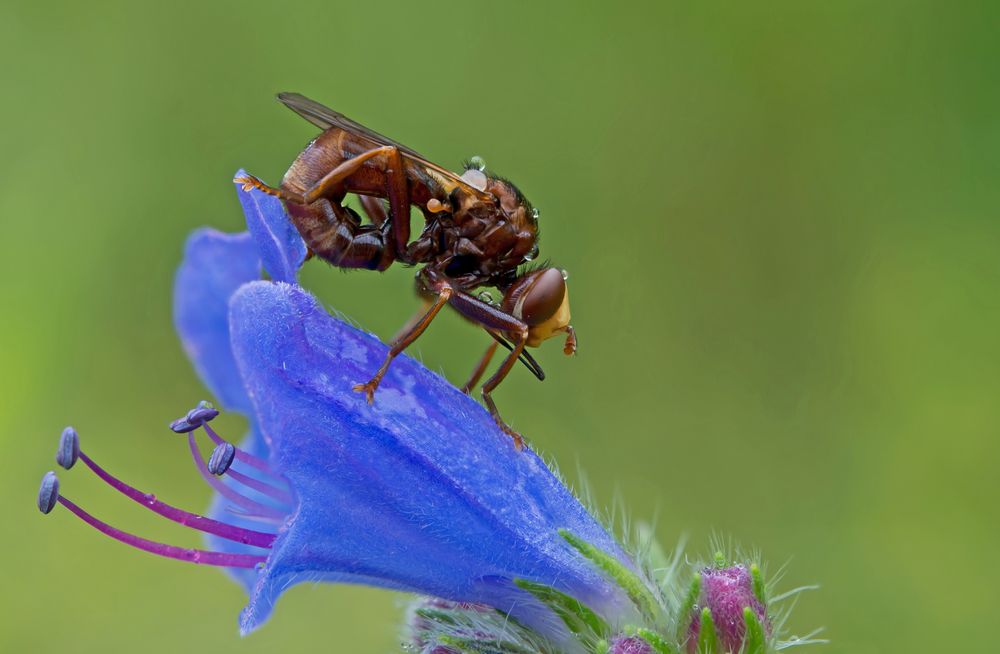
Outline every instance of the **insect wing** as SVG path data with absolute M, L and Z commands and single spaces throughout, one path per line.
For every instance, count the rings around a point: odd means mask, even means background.
M 364 137 L 378 145 L 392 145 L 407 155 L 423 161 L 423 157 L 410 148 L 398 142 L 368 128 L 342 114 L 304 96 L 296 93 L 281 93 L 276 97 L 285 105 L 316 126 L 324 130 L 337 127 L 353 134 Z
M 428 174 L 437 179 L 448 189 L 458 186 L 486 201 L 492 201 L 493 196 L 477 189 L 450 171 L 429 161 L 414 150 L 398 142 L 368 128 L 342 114 L 300 94 L 294 93 L 279 93 L 277 97 L 281 102 L 314 125 L 324 130 L 338 128 L 369 141 L 374 145 L 390 145 L 396 147 L 410 163 L 421 167 Z

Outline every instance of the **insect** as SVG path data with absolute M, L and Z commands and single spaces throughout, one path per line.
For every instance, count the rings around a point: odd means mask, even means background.
M 482 386 L 482 398 L 498 426 L 513 438 L 519 450 L 524 438 L 503 420 L 490 393 L 504 380 L 519 359 L 540 381 L 545 373 L 525 349 L 565 333 L 564 353 L 574 354 L 578 345 L 572 326 L 564 271 L 551 267 L 526 267 L 538 254 L 538 213 L 512 183 L 485 170 L 474 158 L 460 175 L 442 168 L 407 147 L 369 129 L 339 113 L 301 95 L 282 92 L 277 99 L 323 131 L 294 161 L 277 189 L 251 176 L 236 179 L 247 191 L 254 187 L 280 198 L 312 254 L 342 268 L 384 271 L 395 262 L 422 266 L 416 275 L 417 291 L 425 304 L 394 338 L 384 362 L 369 381 L 353 388 L 366 394 L 369 404 L 394 358 L 419 337 L 446 304 L 494 338 L 462 390 L 469 393 L 477 385 L 500 344 L 509 351 L 497 370 Z M 425 222 L 421 233 L 411 240 L 410 205 L 422 212 Z M 363 222 L 359 214 L 343 203 L 347 194 L 356 194 L 370 222 Z M 502 301 L 494 302 L 487 294 L 472 295 L 471 290 L 492 286 L 502 293 Z

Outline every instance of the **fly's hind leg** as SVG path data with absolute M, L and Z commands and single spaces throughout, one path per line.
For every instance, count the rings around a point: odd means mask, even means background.
M 360 217 L 352 210 L 337 203 L 323 198 L 308 205 L 288 204 L 287 209 L 296 227 L 308 246 L 311 253 L 333 265 L 343 268 L 356 268 L 383 271 L 394 262 L 394 250 L 387 246 L 387 226 L 361 225 Z
M 245 175 L 234 180 L 248 190 L 255 188 L 286 201 L 293 221 L 309 247 L 318 255 L 323 255 L 306 234 L 312 230 L 300 223 L 309 212 L 291 210 L 296 206 L 308 210 L 325 201 L 334 206 L 339 214 L 341 210 L 354 213 L 342 207 L 341 202 L 351 187 L 351 177 L 362 172 L 365 166 L 382 171 L 385 177 L 385 196 L 389 202 L 391 213 L 387 220 L 380 215 L 371 215 L 376 228 L 357 225 L 355 230 L 367 242 L 376 237 L 375 233 L 380 232 L 387 245 L 389 263 L 406 251 L 410 236 L 409 185 L 405 163 L 399 150 L 394 146 L 382 146 L 362 153 L 352 158 L 342 161 L 302 193 L 283 188 L 272 188 L 253 176 Z M 363 208 L 369 212 L 375 209 L 374 205 L 363 203 Z M 348 267 L 371 267 L 339 264 Z
M 234 178 L 234 183 L 241 184 L 243 191 L 248 192 L 255 189 L 285 201 L 300 204 L 307 204 L 305 197 L 300 194 L 281 188 L 272 187 L 266 184 L 258 178 L 252 175 L 247 174 Z

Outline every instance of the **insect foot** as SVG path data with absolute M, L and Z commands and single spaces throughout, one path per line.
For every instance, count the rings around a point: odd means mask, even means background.
M 374 394 L 379 384 L 379 380 L 372 380 L 366 383 L 353 386 L 352 391 L 365 393 L 366 399 L 369 405 L 373 404 L 374 400 Z

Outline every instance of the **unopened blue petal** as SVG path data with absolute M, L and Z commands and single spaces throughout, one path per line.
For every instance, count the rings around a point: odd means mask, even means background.
M 296 283 L 298 270 L 305 258 L 307 250 L 304 242 L 296 229 L 289 219 L 281 200 L 256 189 L 244 191 L 241 183 L 236 183 L 237 193 L 244 212 L 248 229 L 253 236 L 264 268 L 273 280 L 292 283 Z M 241 169 L 236 173 L 237 178 L 246 175 L 246 171 Z
M 294 285 L 260 282 L 244 286 L 232 297 L 230 318 L 234 353 L 257 412 L 260 428 L 270 439 L 272 464 L 289 480 L 300 502 L 297 511 L 276 543 L 240 621 L 244 632 L 257 627 L 267 616 L 280 593 L 295 582 L 322 580 L 354 582 L 412 591 L 458 601 L 482 603 L 506 609 L 530 625 L 552 623 L 552 616 L 537 614 L 541 609 L 510 584 L 515 577 L 543 583 L 571 594 L 611 620 L 628 617 L 629 606 L 620 590 L 599 573 L 556 532 L 567 529 L 634 568 L 615 542 L 532 451 L 519 452 L 479 404 L 409 357 L 398 357 L 381 384 L 372 407 L 351 386 L 369 378 L 384 358 L 386 347 L 375 338 L 329 316 L 310 295 Z
M 228 234 L 204 227 L 192 233 L 186 242 L 183 260 L 176 274 L 174 288 L 174 324 L 187 354 L 205 385 L 224 408 L 251 415 L 252 408 L 234 359 L 230 343 L 228 316 L 229 297 L 243 284 L 260 278 L 261 264 L 256 245 L 249 233 Z

